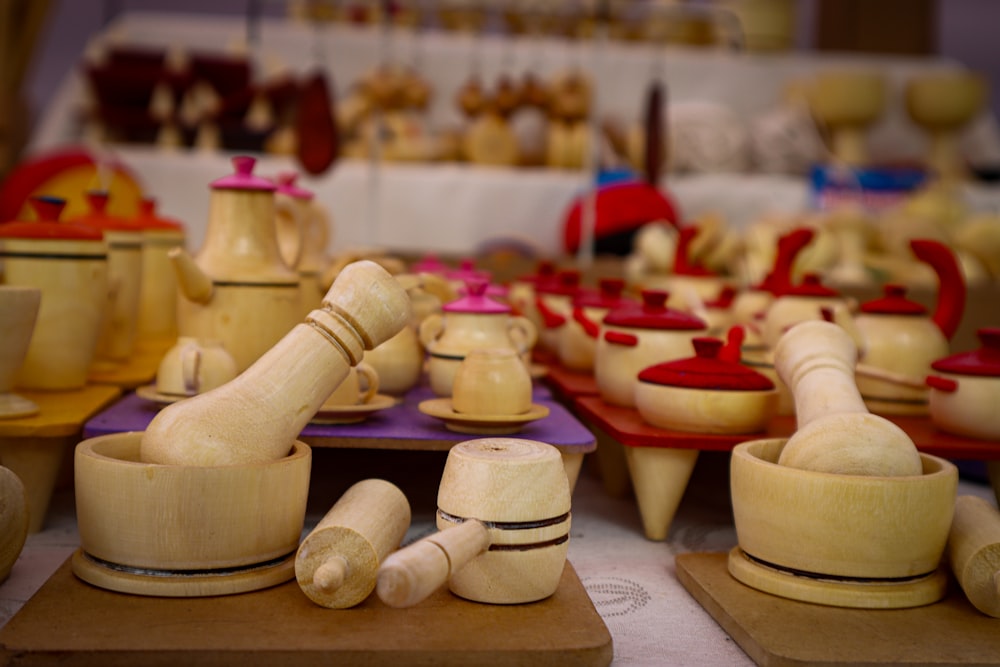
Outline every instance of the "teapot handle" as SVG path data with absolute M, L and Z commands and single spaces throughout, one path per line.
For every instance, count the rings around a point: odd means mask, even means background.
M 573 319 L 578 323 L 589 338 L 597 339 L 600 331 L 600 326 L 589 318 L 583 308 L 576 306 L 572 312 Z
M 183 385 L 186 393 L 192 395 L 199 393 L 200 389 L 200 369 L 202 352 L 201 347 L 195 344 L 191 344 L 184 347 L 181 351 L 181 364 Z
M 430 350 L 431 345 L 439 338 L 444 329 L 444 322 L 441 313 L 431 313 L 424 318 L 419 325 L 418 336 L 421 343 L 425 349 Z
M 511 316 L 508 326 L 508 333 L 510 338 L 520 349 L 521 353 L 529 351 L 534 347 L 538 337 L 538 331 L 534 324 L 528 317 L 520 316 Z

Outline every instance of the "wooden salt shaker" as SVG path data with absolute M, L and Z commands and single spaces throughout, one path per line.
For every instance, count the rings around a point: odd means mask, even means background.
M 542 442 L 509 438 L 484 438 L 460 443 L 450 450 L 439 489 L 437 521 L 439 532 L 390 555 L 379 569 L 376 591 L 383 602 L 394 607 L 409 607 L 421 602 L 447 581 L 453 594 L 474 601 L 497 604 L 525 603 L 543 599 L 556 591 L 563 571 L 569 542 L 571 493 L 559 451 Z
M 1000 514 L 989 502 L 974 496 L 960 496 L 956 499 L 953 519 L 947 547 L 947 555 L 953 571 L 968 599 L 979 611 L 992 617 L 1000 618 Z
M 381 479 L 367 479 L 357 483 L 348 489 L 299 546 L 295 564 L 296 578 L 301 589 L 314 602 L 323 607 L 340 609 L 354 606 L 364 601 L 375 588 L 377 571 L 386 556 L 398 548 L 410 524 L 411 514 L 407 499 L 395 485 Z
M 353 367 L 362 360 L 363 353 L 396 334 L 410 319 L 409 300 L 404 290 L 388 272 L 369 260 L 345 266 L 324 299 L 322 308 L 313 311 L 236 379 L 210 391 L 162 409 L 143 433 L 139 459 L 148 463 L 192 465 L 220 465 L 274 461 L 287 455 L 299 433 Z

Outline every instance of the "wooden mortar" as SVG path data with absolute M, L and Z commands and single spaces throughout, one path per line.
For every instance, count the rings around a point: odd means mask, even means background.
M 855 383 L 856 344 L 841 327 L 825 321 L 809 321 L 794 325 L 780 338 L 775 348 L 775 366 L 781 379 L 788 385 L 795 399 L 797 429 L 783 449 L 778 464 L 805 470 L 856 475 L 891 476 L 912 476 L 921 474 L 922 464 L 917 448 L 903 430 L 885 418 L 869 413 Z
M 383 602 L 396 608 L 418 604 L 447 581 L 453 594 L 474 601 L 498 604 L 526 603 L 542 599 L 554 593 L 564 568 L 569 539 L 571 494 L 561 458 L 555 447 L 536 441 L 507 438 L 485 438 L 461 443 L 450 450 L 439 489 L 437 523 L 440 531 L 390 555 L 379 570 L 376 591 Z
M 269 462 L 286 456 L 299 433 L 353 367 L 362 360 L 363 353 L 395 335 L 409 321 L 409 298 L 393 276 L 372 261 L 360 261 L 344 267 L 327 294 L 320 309 L 314 311 L 237 378 L 215 389 L 167 407 L 156 415 L 142 436 L 141 460 L 147 463 L 209 466 Z
M 302 542 L 296 555 L 295 572 L 299 586 L 312 601 L 323 607 L 340 609 L 354 606 L 365 600 L 375 588 L 378 569 L 385 557 L 398 548 L 410 524 L 411 514 L 407 499 L 395 485 L 381 479 L 366 479 L 351 486 Z

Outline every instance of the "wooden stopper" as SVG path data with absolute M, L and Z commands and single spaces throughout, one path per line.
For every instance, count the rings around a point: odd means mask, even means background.
M 992 617 L 1000 618 L 1000 512 L 985 500 L 974 496 L 959 496 L 956 500 L 953 519 L 947 545 L 948 557 L 953 571 L 968 599 L 981 612 Z
M 799 469 L 842 474 L 888 476 L 910 476 L 922 474 L 923 466 L 915 445 L 902 429 L 886 419 L 869 413 L 856 385 L 855 376 L 857 349 L 853 340 L 840 326 L 824 321 L 807 321 L 792 326 L 779 340 L 775 350 L 775 369 L 794 394 L 797 429 L 782 450 L 778 463 Z
M 359 482 L 350 487 L 299 546 L 295 563 L 296 578 L 301 589 L 314 602 L 323 607 L 340 609 L 354 606 L 366 599 L 375 587 L 379 566 L 388 555 L 398 548 L 410 524 L 411 512 L 406 497 L 395 485 L 381 479 L 367 479 Z

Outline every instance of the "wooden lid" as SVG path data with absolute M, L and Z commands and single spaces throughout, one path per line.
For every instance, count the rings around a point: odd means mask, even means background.
M 860 306 L 861 312 L 871 314 L 910 315 L 924 315 L 928 312 L 924 306 L 905 297 L 906 290 L 904 286 L 896 284 L 886 284 L 884 288 L 884 295 L 880 298 L 866 302 Z
M 601 308 L 610 310 L 627 303 L 635 303 L 633 300 L 623 295 L 625 281 L 618 278 L 606 278 L 599 280 L 598 290 L 581 290 L 574 299 L 574 306 L 580 307 Z
M 561 296 L 574 296 L 581 292 L 581 274 L 578 270 L 568 269 L 559 271 L 550 280 L 540 281 L 536 284 L 536 293 L 541 294 Z
M 697 337 L 692 340 L 696 356 L 655 365 L 642 370 L 638 376 L 639 381 L 653 384 L 698 389 L 708 389 L 730 391 L 766 391 L 774 388 L 774 383 L 766 376 L 738 362 L 729 361 L 718 358 L 724 344 L 721 339 L 706 337 Z
M 155 198 L 149 197 L 143 197 L 139 203 L 139 211 L 137 215 L 133 220 L 134 224 L 146 231 L 151 231 L 158 230 L 184 232 L 184 226 L 181 222 L 159 215 L 156 210 L 157 202 Z
M 31 198 L 30 203 L 38 219 L 34 221 L 16 221 L 0 224 L 0 238 L 7 238 L 57 240 L 104 241 L 101 229 L 72 222 L 59 222 L 59 217 L 65 206 L 65 200 L 56 197 L 40 196 Z
M 700 318 L 685 312 L 670 308 L 665 305 L 669 295 L 667 291 L 657 290 L 643 290 L 641 294 L 643 303 L 639 304 L 630 301 L 611 311 L 604 319 L 604 324 L 620 327 L 665 330 L 698 330 L 705 329 L 706 325 Z
M 314 198 L 314 192 L 301 187 L 296 184 L 298 174 L 294 172 L 283 172 L 278 174 L 276 178 L 277 188 L 277 193 L 284 194 L 297 199 L 310 200 Z
M 86 197 L 89 207 L 88 213 L 73 219 L 70 222 L 96 228 L 105 231 L 138 233 L 142 230 L 135 222 L 128 219 L 110 214 L 107 210 L 109 194 L 105 191 L 88 191 Z
M 983 346 L 973 351 L 956 354 L 936 361 L 932 363 L 932 368 L 937 371 L 957 374 L 983 376 L 1000 376 L 1000 327 L 982 328 L 977 331 L 977 335 Z
M 247 156 L 237 156 L 231 159 L 235 170 L 233 174 L 216 180 L 211 183 L 211 189 L 223 189 L 270 192 L 276 191 L 277 187 L 273 182 L 267 179 L 252 174 L 256 161 L 255 157 Z
M 839 292 L 835 289 L 824 286 L 819 275 L 815 273 L 804 273 L 802 283 L 787 288 L 781 295 L 805 297 L 832 298 L 840 296 Z
M 497 314 L 511 312 L 511 308 L 488 297 L 486 292 L 489 285 L 488 281 L 481 278 L 470 278 L 465 281 L 466 287 L 466 294 L 458 299 L 445 304 L 441 309 L 446 312 L 461 313 Z

